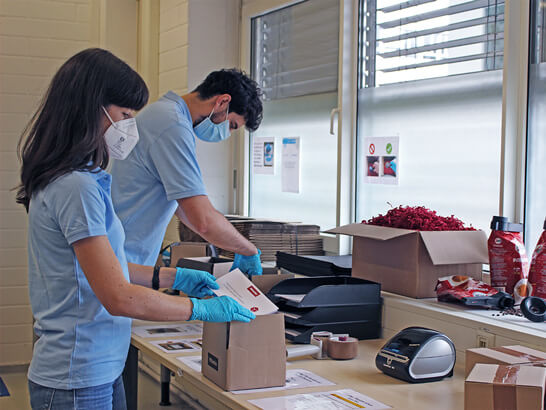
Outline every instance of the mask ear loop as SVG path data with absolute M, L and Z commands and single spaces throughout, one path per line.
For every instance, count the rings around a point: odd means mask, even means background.
M 110 120 L 112 125 L 116 128 L 117 128 L 114 122 L 108 113 L 104 106 L 101 107 L 104 112 L 109 120 Z

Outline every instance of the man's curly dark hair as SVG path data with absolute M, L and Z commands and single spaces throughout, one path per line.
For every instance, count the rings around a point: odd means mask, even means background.
M 261 123 L 263 114 L 263 108 L 261 100 L 262 93 L 257 83 L 246 75 L 243 71 L 234 68 L 230 69 L 222 69 L 218 71 L 211 72 L 205 79 L 193 92 L 197 92 L 200 99 L 204 100 L 220 94 L 228 94 L 232 97 L 229 106 L 229 111 L 234 112 L 242 116 L 245 120 L 245 126 L 250 131 L 256 131 Z

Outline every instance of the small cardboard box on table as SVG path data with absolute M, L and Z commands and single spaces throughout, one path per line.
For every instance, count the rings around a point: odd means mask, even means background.
M 472 348 L 466 350 L 465 359 L 465 376 L 469 375 L 473 368 L 478 363 L 484 364 L 515 365 L 529 365 L 542 363 L 546 363 L 546 353 L 535 349 L 519 345 L 506 346 L 489 348 Z
M 509 365 L 485 364 L 477 363 L 465 380 L 465 410 L 544 410 L 544 404 L 546 380 L 546 368 L 523 365 Z
M 484 231 L 419 231 L 378 226 L 360 223 L 355 223 L 325 231 L 329 233 L 351 235 L 353 239 L 352 266 L 352 276 L 381 283 L 382 290 L 415 298 L 427 298 L 436 296 L 435 289 L 438 278 L 450 275 L 467 275 L 481 280 L 482 264 L 488 262 L 487 239 Z
M 284 321 L 284 315 L 280 313 L 258 316 L 249 323 L 237 322 L 219 323 L 205 322 L 203 327 L 202 368 L 203 375 L 225 390 L 236 390 L 284 386 L 286 379 L 286 351 Z

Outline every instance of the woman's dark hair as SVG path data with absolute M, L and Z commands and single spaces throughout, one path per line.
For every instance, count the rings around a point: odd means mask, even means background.
M 148 102 L 148 89 L 142 78 L 131 67 L 108 51 L 97 48 L 91 48 L 79 52 L 63 64 L 54 76 L 48 89 L 38 109 L 24 130 L 18 145 L 18 155 L 22 162 L 21 173 L 21 183 L 17 188 L 17 202 L 24 205 L 27 210 L 32 195 L 60 176 L 75 170 L 93 170 L 98 167 L 106 169 L 109 159 L 108 151 L 103 135 L 103 106 L 115 105 L 136 110 L 140 109 Z
M 245 126 L 249 131 L 253 131 L 257 130 L 262 120 L 262 114 L 263 110 L 262 103 L 260 98 L 262 93 L 256 82 L 251 79 L 243 72 L 237 69 L 222 69 L 222 70 L 211 72 L 206 78 L 193 92 L 198 92 L 199 96 L 202 100 L 207 99 L 220 94 L 228 94 L 232 97 L 229 106 L 229 111 L 237 113 L 245 118 Z

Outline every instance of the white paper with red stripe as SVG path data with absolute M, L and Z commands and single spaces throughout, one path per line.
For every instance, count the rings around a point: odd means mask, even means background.
M 221 287 L 213 292 L 218 296 L 230 296 L 242 305 L 250 310 L 256 315 L 265 315 L 277 312 L 279 308 L 269 300 L 238 268 L 217 279 L 217 283 Z

